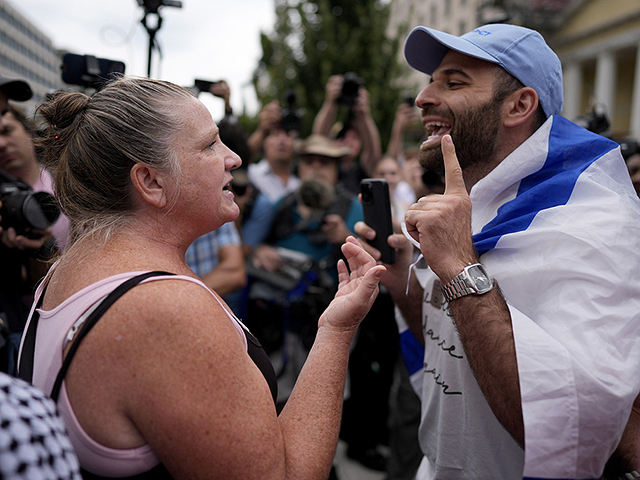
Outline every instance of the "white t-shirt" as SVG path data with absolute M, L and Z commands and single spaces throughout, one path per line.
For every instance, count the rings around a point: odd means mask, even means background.
M 274 203 L 289 193 L 296 191 L 301 183 L 300 179 L 292 173 L 289 177 L 287 182 L 285 183 L 282 178 L 274 173 L 270 165 L 266 159 L 263 159 L 257 163 L 248 165 L 248 178 L 251 184 L 257 188 L 268 197 L 271 202 Z

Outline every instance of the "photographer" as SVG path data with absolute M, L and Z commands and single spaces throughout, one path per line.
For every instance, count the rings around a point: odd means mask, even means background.
M 294 152 L 294 132 L 288 132 L 281 126 L 282 111 L 277 100 L 265 105 L 259 115 L 260 121 L 258 129 L 251 136 L 248 141 L 251 149 L 255 152 L 262 146 L 264 158 L 258 162 L 248 166 L 248 174 L 250 183 L 256 187 L 274 203 L 284 195 L 296 190 L 300 184 L 298 177 L 292 171 L 292 163 Z
M 248 261 L 258 268 L 262 268 L 272 272 L 277 271 L 283 262 L 277 247 L 288 249 L 308 255 L 314 261 L 316 272 L 321 279 L 327 280 L 331 290 L 335 289 L 335 266 L 341 254 L 339 246 L 350 233 L 354 225 L 362 216 L 362 208 L 357 198 L 337 184 L 340 158 L 349 152 L 348 148 L 339 145 L 325 137 L 313 135 L 300 144 L 299 153 L 298 173 L 302 183 L 296 191 L 288 194 L 277 204 L 275 214 L 265 243 L 256 247 L 253 254 Z M 252 322 L 265 322 L 268 314 L 278 328 L 282 328 L 284 315 L 288 317 L 290 328 L 296 332 L 285 332 L 286 355 L 288 362 L 286 374 L 281 380 L 281 400 L 286 399 L 288 382 L 291 377 L 295 378 L 309 350 L 308 337 L 313 338 L 317 318 L 313 318 L 313 302 L 319 298 L 306 291 L 301 300 L 302 309 L 296 313 L 297 305 L 278 305 L 268 312 L 261 312 L 255 309 L 266 302 L 260 302 L 250 307 L 246 322 L 253 328 Z M 259 288 L 254 281 L 252 288 Z
M 372 176 L 374 166 L 381 157 L 382 150 L 379 132 L 370 112 L 369 95 L 367 91 L 361 84 L 361 79 L 352 73 L 342 75 L 332 75 L 327 82 L 325 100 L 314 121 L 313 128 L 313 134 L 329 136 L 333 129 L 337 128 L 334 124 L 338 115 L 340 105 L 345 105 L 349 108 L 347 116 L 339 132 L 334 135 L 336 140 L 339 144 L 348 146 L 352 151 L 341 160 L 340 176 L 339 181 L 351 192 L 357 195 L 359 191 L 359 184 L 361 179 Z
M 59 250 L 63 250 L 67 242 L 69 225 L 67 218 L 60 214 L 57 221 L 49 228 L 43 231 L 29 229 L 22 231 L 25 226 L 12 224 L 9 217 L 5 214 L 1 236 L 0 257 L 3 273 L 0 277 L 0 311 L 3 315 L 9 335 L 8 342 L 16 347 L 25 324 L 32 298 L 34 287 L 46 272 L 48 261 Z M 51 177 L 39 164 L 33 142 L 35 126 L 18 107 L 10 105 L 2 118 L 2 125 L 0 129 L 0 171 L 11 176 L 2 178 L 2 183 L 9 184 L 22 181 L 20 188 L 27 191 L 29 187 L 35 192 L 45 192 L 52 193 Z M 11 359 L 4 364 L 6 357 L 2 355 L 2 369 L 6 371 L 11 370 Z M 11 346 L 6 353 L 11 358 Z

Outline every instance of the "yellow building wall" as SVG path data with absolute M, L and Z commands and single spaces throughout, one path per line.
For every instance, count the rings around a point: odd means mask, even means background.
M 634 13 L 640 12 L 640 0 L 589 0 L 582 5 L 568 20 L 562 29 L 562 36 L 571 37 L 593 29 L 601 25 L 609 23 L 613 21 L 632 17 Z

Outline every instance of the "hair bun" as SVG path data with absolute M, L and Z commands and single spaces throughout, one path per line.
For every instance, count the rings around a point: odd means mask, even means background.
M 78 115 L 85 111 L 90 101 L 90 97 L 85 94 L 77 92 L 57 92 L 49 101 L 44 103 L 38 108 L 38 112 L 45 122 L 56 129 L 63 130 L 72 125 Z

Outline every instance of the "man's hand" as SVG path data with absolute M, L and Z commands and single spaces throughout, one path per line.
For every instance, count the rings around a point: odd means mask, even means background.
M 42 232 L 42 237 L 32 239 L 22 235 L 17 234 L 14 228 L 10 227 L 3 231 L 0 227 L 0 238 L 2 242 L 7 248 L 21 250 L 38 250 L 48 241 L 54 239 L 50 228 Z
M 282 114 L 282 110 L 278 100 L 274 100 L 263 107 L 259 114 L 259 129 L 266 132 L 278 126 L 281 120 Z
M 257 267 L 266 269 L 267 271 L 274 272 L 278 270 L 282 260 L 275 248 L 267 245 L 260 245 L 255 249 L 251 259 L 252 263 Z
M 444 158 L 445 180 L 445 191 L 443 195 L 430 195 L 422 198 L 407 211 L 405 218 L 408 233 L 419 242 L 422 253 L 430 267 L 438 276 L 444 285 L 462 271 L 467 264 L 478 262 L 471 234 L 471 201 L 466 189 L 465 183 L 450 135 L 444 135 L 441 144 Z
M 350 233 L 342 217 L 336 214 L 330 214 L 325 216 L 321 227 L 322 232 L 329 243 L 336 244 L 341 244 L 345 242 Z
M 389 288 L 393 286 L 399 286 L 401 291 L 404 292 L 408 274 L 408 269 L 413 261 L 413 254 L 415 249 L 411 243 L 402 234 L 393 234 L 388 237 L 388 241 L 389 245 L 396 249 L 396 262 L 393 264 L 384 264 L 388 270 L 381 279 L 381 283 Z M 368 242 L 376 238 L 376 231 L 365 223 L 361 221 L 355 224 L 354 229 L 358 236 L 366 241 L 361 241 L 364 248 L 374 259 L 380 263 L 381 254 L 380 251 L 371 246 Z
M 364 118 L 370 117 L 370 99 L 369 94 L 365 87 L 360 86 L 358 90 L 358 94 L 356 98 L 355 102 L 352 108 L 357 117 Z
M 417 109 L 404 102 L 399 105 L 397 110 L 394 122 L 397 126 L 399 128 L 404 131 L 407 126 L 414 124 L 418 124 L 420 119 Z
M 342 75 L 332 75 L 328 80 L 326 87 L 326 95 L 325 102 L 330 103 L 336 103 L 341 94 L 344 79 Z
M 230 88 L 225 80 L 220 81 L 212 84 L 209 90 L 211 94 L 217 97 L 222 98 L 226 102 L 228 102 L 230 97 Z

